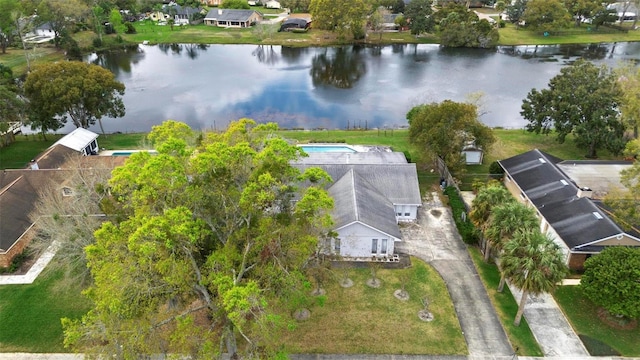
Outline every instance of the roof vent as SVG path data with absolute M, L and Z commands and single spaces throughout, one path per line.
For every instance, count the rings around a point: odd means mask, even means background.
M 603 219 L 603 216 L 598 212 L 594 212 L 591 214 L 593 214 L 595 218 L 599 220 Z
M 547 163 L 545 159 L 541 158 L 537 159 L 542 163 L 545 164 L 543 163 Z
M 560 180 L 560 181 L 564 186 L 568 186 L 569 185 L 567 181 L 563 179 Z

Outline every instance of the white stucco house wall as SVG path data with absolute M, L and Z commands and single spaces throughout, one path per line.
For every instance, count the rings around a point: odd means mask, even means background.
M 334 200 L 334 208 L 332 215 L 334 222 L 334 231 L 337 235 L 325 248 L 330 253 L 347 258 L 388 258 L 395 254 L 395 243 L 401 241 L 401 234 L 398 226 L 399 222 L 416 221 L 418 209 L 421 205 L 421 200 L 415 164 L 407 163 L 404 154 L 395 152 L 360 152 L 352 153 L 326 152 L 324 153 L 310 153 L 308 157 L 301 159 L 293 165 L 301 170 L 311 167 L 319 167 L 326 171 L 334 181 L 326 188 Z

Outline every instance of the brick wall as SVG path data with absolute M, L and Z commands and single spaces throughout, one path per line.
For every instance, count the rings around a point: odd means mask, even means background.
M 32 227 L 27 230 L 15 244 L 7 251 L 0 254 L 0 267 L 9 267 L 14 257 L 22 252 L 31 241 L 36 231 Z
M 584 269 L 584 262 L 586 261 L 587 255 L 588 254 L 570 254 L 569 257 L 569 261 L 568 265 L 571 270 L 578 271 L 583 271 Z

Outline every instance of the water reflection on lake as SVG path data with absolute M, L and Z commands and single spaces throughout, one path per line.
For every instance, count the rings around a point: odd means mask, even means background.
M 565 66 L 580 57 L 614 66 L 621 60 L 637 61 L 640 55 L 640 43 L 619 43 L 615 44 L 501 47 L 495 50 L 441 48 L 436 45 L 393 45 L 381 47 L 352 46 L 323 48 L 296 48 L 276 46 L 175 44 L 150 46 L 142 45 L 123 50 L 90 55 L 86 60 L 111 70 L 126 85 L 125 104 L 128 112 L 124 118 L 103 120 L 106 131 L 147 131 L 154 125 L 168 119 L 181 120 L 198 129 L 223 128 L 229 121 L 247 116 L 261 122 L 274 121 L 287 128 L 308 128 L 386 127 L 407 126 L 405 115 L 411 107 L 421 103 L 451 99 L 462 102 L 470 93 L 481 92 L 485 94 L 482 121 L 491 126 L 521 127 L 526 123 L 519 114 L 522 100 L 532 88 L 542 88 Z

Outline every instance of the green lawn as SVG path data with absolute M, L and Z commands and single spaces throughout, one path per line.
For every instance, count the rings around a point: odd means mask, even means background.
M 462 187 L 466 190 L 470 190 L 470 185 L 474 179 L 486 179 L 489 173 L 489 167 L 491 163 L 498 160 L 505 159 L 530 150 L 537 148 L 559 158 L 567 160 L 571 159 L 576 160 L 584 160 L 586 151 L 575 146 L 572 135 L 567 136 L 566 141 L 562 144 L 558 143 L 554 134 L 545 135 L 532 133 L 525 130 L 501 129 L 494 129 L 494 134 L 497 139 L 490 152 L 485 154 L 482 165 L 477 165 L 467 166 L 467 173 L 462 179 L 463 182 Z M 601 150 L 597 153 L 600 159 L 617 159 L 612 154 L 605 150 Z
M 99 147 L 108 150 L 140 149 L 149 147 L 145 141 L 146 137 L 146 133 L 129 133 L 125 134 L 111 134 L 101 135 L 98 137 L 98 141 Z
M 497 288 L 500 280 L 500 274 L 495 264 L 491 264 L 484 262 L 483 257 L 477 248 L 473 247 L 469 247 L 469 251 L 480 277 L 484 284 L 493 305 L 512 345 L 514 349 L 518 347 L 518 355 L 525 356 L 544 356 L 536 341 L 524 317 L 522 319 L 520 326 L 514 326 L 513 323 L 519 305 L 506 285 L 502 293 L 497 292 Z
M 567 35 L 556 35 L 544 36 L 542 32 L 535 32 L 519 28 L 512 24 L 508 23 L 504 28 L 499 29 L 500 38 L 499 45 L 544 45 L 567 44 L 603 43 L 614 42 L 627 42 L 640 41 L 640 31 L 635 30 L 631 30 L 627 33 L 620 32 L 604 33 L 593 32 L 588 30 L 588 24 L 584 24 L 580 27 L 567 29 L 571 34 Z
M 401 130 L 320 130 L 316 131 L 298 130 L 285 130 L 278 132 L 282 137 L 296 140 L 300 143 L 327 142 L 331 143 L 336 142 L 357 145 L 365 144 L 366 145 L 382 145 L 389 146 L 395 151 L 403 152 L 410 150 L 408 135 L 408 130 Z
M 327 295 L 323 305 L 310 306 L 311 318 L 298 324 L 293 331 L 286 331 L 281 335 L 288 353 L 378 354 L 408 354 L 463 355 L 468 353 L 458 320 L 444 282 L 437 272 L 430 266 L 416 258 L 412 258 L 412 267 L 407 269 L 393 270 L 378 270 L 378 276 L 382 281 L 382 287 L 375 289 L 366 285 L 366 280 L 370 278 L 370 270 L 366 268 L 349 270 L 349 278 L 353 280 L 354 286 L 350 288 L 342 288 L 339 284 L 343 270 L 334 270 L 336 278 L 326 286 Z M 421 321 L 416 314 L 423 308 L 420 299 L 426 296 L 430 302 L 429 310 L 434 316 L 434 320 L 430 322 Z M 411 298 L 407 301 L 401 301 L 394 297 L 394 291 L 401 288 L 401 275 L 408 279 L 405 288 Z
M 0 53 L 0 63 L 11 68 L 15 77 L 20 76 L 27 73 L 27 65 L 25 53 L 22 49 L 12 48 L 8 48 L 5 54 Z M 45 44 L 47 45 L 38 45 L 36 48 L 28 50 L 27 54 L 32 68 L 37 65 L 44 62 L 58 61 L 64 59 L 64 53 L 61 51 L 54 48 L 53 45 Z
M 60 319 L 64 317 L 79 318 L 89 309 L 89 303 L 80 293 L 80 288 L 75 286 L 69 287 L 68 283 L 63 286 L 59 285 L 61 278 L 60 273 L 47 275 L 43 273 L 32 285 L 8 285 L 0 286 L 0 352 L 65 352 L 62 342 L 63 337 Z
M 640 326 L 632 330 L 623 330 L 615 329 L 602 322 L 598 317 L 596 313 L 597 307 L 583 295 L 580 286 L 562 286 L 557 289 L 554 294 L 555 299 L 571 323 L 577 334 L 584 338 L 586 336 L 588 339 L 585 344 L 589 350 L 594 355 L 613 355 L 610 353 L 601 353 L 609 346 L 623 356 L 632 357 L 640 357 Z M 603 346 L 597 343 L 603 343 L 608 346 Z
M 47 135 L 47 140 L 42 139 L 41 135 L 37 134 L 38 135 L 16 135 L 16 141 L 7 147 L 0 148 L 0 169 L 24 168 L 31 160 L 50 146 L 62 136 L 58 135 Z
M 11 169 L 24 168 L 29 162 L 59 139 L 63 135 L 47 135 L 47 140 L 43 140 L 41 134 L 34 134 L 30 135 L 16 135 L 16 142 L 12 143 L 8 147 L 0 148 L 0 169 Z M 133 133 L 129 134 L 114 134 L 100 135 L 98 139 L 99 147 L 111 150 L 131 149 L 146 148 L 144 141 L 146 134 L 140 133 Z
M 147 41 L 152 44 L 161 43 L 187 43 L 210 44 L 254 44 L 294 46 L 324 46 L 346 44 L 351 43 L 349 39 L 343 40 L 338 39 L 335 33 L 316 29 L 312 29 L 305 33 L 283 32 L 277 32 L 267 39 L 262 40 L 255 36 L 253 28 L 233 29 L 227 29 L 203 24 L 180 27 L 175 26 L 173 30 L 168 25 L 158 25 L 149 20 L 134 23 L 138 34 L 123 34 L 122 36 L 127 42 L 140 43 Z M 436 43 L 436 38 L 432 36 L 426 36 L 417 38 L 408 32 L 400 33 L 383 33 L 382 42 L 386 44 L 397 43 Z M 377 34 L 370 37 L 372 43 L 379 43 Z M 272 26 L 278 28 L 277 24 Z

